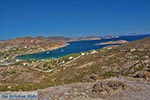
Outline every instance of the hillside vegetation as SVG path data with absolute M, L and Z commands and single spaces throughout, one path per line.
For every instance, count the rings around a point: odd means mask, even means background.
M 150 78 L 150 38 L 148 37 L 146 38 L 129 43 L 110 49 L 102 49 L 97 52 L 96 53 L 83 56 L 82 56 L 78 59 L 70 63 L 56 71 L 51 75 L 51 79 L 52 78 L 54 83 L 59 84 L 67 84 L 77 82 L 90 82 L 95 81 L 99 79 L 103 79 L 116 76 L 120 76 L 120 75 L 143 78 L 148 79 Z
M 108 48 L 101 49 L 95 52 L 89 52 L 84 55 L 79 56 L 79 54 L 71 55 L 78 58 L 70 60 L 68 60 L 69 56 L 64 57 L 57 59 L 51 60 L 53 59 L 30 61 L 22 61 L 6 66 L 1 66 L 0 69 L 0 89 L 1 91 L 12 90 L 10 91 L 17 90 L 35 90 L 41 88 L 45 88 L 50 86 L 66 84 L 81 82 L 95 82 L 95 81 L 108 78 L 113 77 L 125 76 L 137 78 L 142 78 L 146 80 L 150 80 L 150 39 L 148 36 L 147 38 L 124 44 L 120 46 L 111 48 L 112 49 Z M 44 71 L 47 70 L 52 70 L 54 71 L 46 72 L 41 71 L 43 70 L 38 70 L 35 68 L 43 69 Z M 62 61 L 66 61 L 63 64 Z M 33 66 L 36 65 L 35 67 Z

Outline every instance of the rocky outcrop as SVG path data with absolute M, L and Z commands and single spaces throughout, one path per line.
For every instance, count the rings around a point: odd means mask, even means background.
M 108 81 L 101 81 L 103 82 L 99 81 L 97 83 L 96 82 L 92 88 L 92 95 L 90 96 L 93 96 L 96 97 L 94 96 L 99 97 L 105 97 L 112 94 L 116 93 L 120 91 L 126 90 L 127 88 L 126 84 L 122 83 L 121 81 L 115 80 L 112 80 Z
M 115 100 L 137 100 L 135 99 L 142 100 L 149 100 L 150 85 L 148 81 L 138 80 L 130 78 L 120 77 L 118 78 L 112 78 L 104 80 L 99 81 L 95 83 L 77 83 L 61 86 L 51 87 L 46 89 L 40 90 L 39 91 L 39 100 L 77 100 Z
M 148 71 L 139 71 L 135 73 L 133 77 L 138 78 L 142 78 L 148 80 L 150 80 L 150 72 Z

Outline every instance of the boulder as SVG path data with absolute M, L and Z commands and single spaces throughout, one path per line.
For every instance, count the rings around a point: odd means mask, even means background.
M 127 85 L 119 81 L 115 80 L 111 80 L 109 81 L 104 81 L 102 82 L 100 81 L 95 84 L 94 85 L 92 88 L 92 92 L 99 97 L 101 97 L 113 94 L 114 93 L 121 91 L 126 89 Z

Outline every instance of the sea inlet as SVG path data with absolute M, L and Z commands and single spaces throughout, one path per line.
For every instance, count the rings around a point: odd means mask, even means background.
M 70 54 L 83 52 L 91 50 L 95 50 L 100 49 L 104 47 L 108 46 L 111 44 L 103 45 L 94 45 L 102 42 L 112 41 L 121 40 L 127 40 L 129 42 L 134 41 L 139 39 L 144 38 L 148 36 L 150 36 L 150 35 L 133 35 L 131 36 L 120 36 L 117 38 L 104 39 L 98 40 L 87 40 L 79 41 L 69 42 L 69 45 L 65 47 L 54 50 L 41 52 L 30 54 L 18 56 L 17 55 L 16 59 L 25 60 L 35 59 L 37 60 L 46 59 L 53 58 L 57 58 Z

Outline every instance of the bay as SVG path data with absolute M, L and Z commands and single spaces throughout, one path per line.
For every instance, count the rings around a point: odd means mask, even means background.
M 57 58 L 70 54 L 83 52 L 91 50 L 95 50 L 100 49 L 106 46 L 109 46 L 109 44 L 107 45 L 94 45 L 102 42 L 112 41 L 119 40 L 126 40 L 130 42 L 133 41 L 144 38 L 148 36 L 150 36 L 150 35 L 134 35 L 132 36 L 119 36 L 119 38 L 104 39 L 98 40 L 88 40 L 82 41 L 68 42 L 69 44 L 68 46 L 54 50 L 41 52 L 30 54 L 18 56 L 17 55 L 16 59 L 25 60 L 35 59 L 37 60 L 46 59 L 53 58 Z

